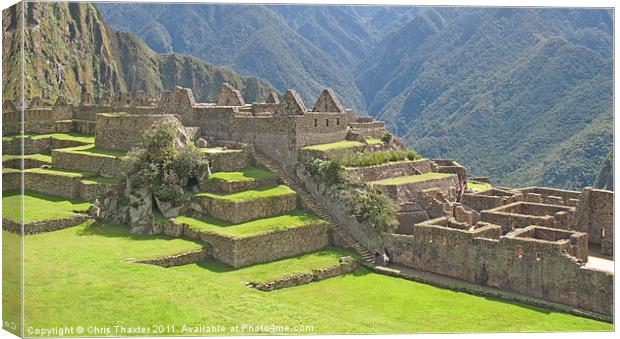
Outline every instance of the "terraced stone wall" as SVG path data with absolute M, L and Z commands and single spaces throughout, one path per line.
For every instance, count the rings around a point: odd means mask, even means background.
M 409 175 L 426 173 L 431 171 L 431 167 L 430 160 L 426 159 L 421 160 L 401 162 L 395 162 L 372 166 L 349 168 L 347 168 L 347 172 L 358 176 L 365 181 L 374 181 L 403 176 L 409 176 Z
M 519 193 L 511 191 L 496 189 L 491 189 L 489 190 L 480 192 L 463 194 L 461 202 L 479 212 L 485 210 L 496 208 L 502 206 L 519 201 L 524 199 L 523 195 L 519 192 Z
M 481 212 L 481 220 L 499 225 L 502 225 L 504 234 L 516 228 L 521 228 L 533 225 L 538 225 L 561 229 L 569 229 L 571 226 L 571 220 L 574 214 L 574 209 L 568 206 L 552 205 L 523 202 L 517 202 L 489 210 L 485 210 Z
M 499 232 L 496 228 L 493 234 L 482 235 L 475 232 L 430 226 L 421 226 L 417 224 L 412 235 L 386 234 L 386 246 L 392 262 L 417 269 L 452 277 L 475 283 L 552 301 L 607 315 L 613 314 L 613 274 L 588 268 L 578 262 L 577 258 L 561 252 L 566 244 L 558 245 L 557 243 L 513 236 L 497 237 Z M 578 242 L 585 242 L 582 236 Z
M 330 225 L 321 222 L 274 232 L 238 238 L 226 236 L 219 234 L 197 230 L 189 226 L 173 223 L 164 227 L 159 231 L 169 235 L 176 236 L 183 235 L 193 239 L 197 239 L 210 246 L 209 255 L 233 267 L 237 268 L 259 263 L 263 263 L 318 250 L 328 245 L 329 241 Z
M 391 198 L 398 203 L 403 203 L 411 201 L 416 192 L 420 192 L 429 189 L 436 189 L 447 197 L 452 199 L 455 195 L 455 191 L 458 186 L 458 179 L 456 175 L 451 175 L 446 177 L 431 179 L 407 183 L 397 184 L 377 184 L 378 189 L 379 188 Z
M 2 117 L 2 134 L 7 135 L 16 134 L 20 132 L 20 127 L 19 122 L 21 113 L 18 111 L 8 111 L 3 108 Z
M 122 168 L 121 166 L 122 160 L 119 158 L 103 155 L 77 153 L 69 151 L 65 151 L 60 149 L 61 150 L 52 150 L 52 166 L 55 168 L 59 168 L 96 173 L 103 176 L 110 177 L 120 177 Z
M 227 151 L 217 152 L 213 152 L 207 153 L 207 157 L 209 160 L 210 167 L 213 172 L 228 171 L 238 171 L 248 166 L 250 162 L 250 155 L 248 151 L 244 150 L 229 150 Z
M 201 205 L 205 212 L 213 217 L 233 223 L 239 223 L 255 219 L 283 214 L 296 208 L 296 193 L 292 192 L 288 194 L 284 194 L 245 201 L 232 201 L 209 196 L 203 196 L 195 197 Z
M 2 176 L 2 192 L 7 191 L 21 189 L 21 172 L 17 170 L 13 171 L 3 171 Z

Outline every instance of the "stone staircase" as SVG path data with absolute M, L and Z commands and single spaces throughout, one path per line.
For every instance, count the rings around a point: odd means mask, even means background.
M 307 209 L 326 221 L 330 224 L 335 235 L 344 241 L 345 245 L 355 250 L 362 258 L 366 264 L 373 265 L 374 257 L 371 252 L 355 239 L 345 230 L 337 224 L 334 220 L 299 183 L 284 172 L 280 165 L 268 156 L 256 150 L 254 156 L 257 162 L 278 175 L 282 182 L 295 191 L 303 206 Z

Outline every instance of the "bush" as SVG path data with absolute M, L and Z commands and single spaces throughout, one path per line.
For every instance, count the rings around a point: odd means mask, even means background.
M 392 140 L 393 136 L 391 133 L 387 132 L 384 132 L 380 138 L 380 140 L 386 143 L 388 143 Z
M 189 144 L 181 148 L 177 148 L 177 124 L 167 122 L 155 126 L 144 133 L 140 147 L 131 150 L 124 162 L 123 171 L 130 188 L 140 188 L 147 187 L 156 198 L 162 201 L 167 201 L 177 205 L 181 203 L 184 196 L 184 192 L 198 183 L 198 177 L 207 169 L 208 161 L 195 145 Z
M 397 204 L 379 190 L 368 186 L 357 178 L 349 176 L 337 160 L 328 160 L 314 159 L 306 164 L 306 170 L 314 180 L 325 183 L 328 186 L 333 186 L 339 184 L 338 190 L 343 192 L 342 196 L 345 201 L 350 207 L 350 211 L 360 223 L 367 223 L 372 227 L 379 231 L 392 232 L 398 224 L 396 217 L 396 213 L 399 208 Z

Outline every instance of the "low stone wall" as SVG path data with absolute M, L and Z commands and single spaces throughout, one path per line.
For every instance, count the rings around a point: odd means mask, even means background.
M 40 167 L 44 165 L 48 165 L 51 163 L 37 159 L 24 157 L 23 160 L 23 168 L 25 169 L 36 168 Z M 22 159 L 18 158 L 13 158 L 15 159 L 10 159 L 3 161 L 3 167 L 8 168 L 20 169 L 22 165 Z
M 17 170 L 15 171 L 3 171 L 2 176 L 2 192 L 7 191 L 21 189 L 22 185 L 21 176 L 21 172 Z
M 201 188 L 202 188 L 209 192 L 224 193 L 234 193 L 253 189 L 260 186 L 276 185 L 279 181 L 277 177 L 271 178 L 264 178 L 255 180 L 241 181 L 230 181 L 213 178 L 209 178 L 204 184 L 201 184 Z
M 527 187 L 525 188 L 516 189 L 513 191 L 522 193 L 525 201 L 537 203 L 571 206 L 576 207 L 581 197 L 581 192 L 547 187 Z
M 197 250 L 166 256 L 154 258 L 144 259 L 132 261 L 135 263 L 139 263 L 155 265 L 168 268 L 166 267 L 180 266 L 189 264 L 194 263 L 205 260 L 207 256 L 207 250 L 203 248 Z
M 446 173 L 456 174 L 461 182 L 465 181 L 467 177 L 467 173 L 466 168 L 454 160 L 448 159 L 433 159 L 433 172 Z
M 249 157 L 250 157 L 249 153 L 245 150 L 227 150 L 222 152 L 211 152 L 207 153 L 207 158 L 209 159 L 210 163 L 211 170 L 214 172 L 227 171 L 237 171 L 241 170 L 249 165 L 250 161 Z
M 51 219 L 29 222 L 24 224 L 24 233 L 27 235 L 54 231 L 70 227 L 76 226 L 90 219 L 87 215 L 77 214 L 71 217 L 56 219 Z M 12 233 L 21 234 L 21 223 L 3 218 L 2 223 L 3 229 Z
M 166 122 L 179 122 L 177 116 L 170 114 L 130 114 L 119 112 L 117 113 L 100 113 L 96 115 L 96 145 L 102 148 L 128 150 L 137 145 L 145 131 L 146 131 L 156 124 Z
M 458 187 L 458 179 L 456 175 L 451 175 L 446 177 L 408 183 L 396 184 L 376 184 L 376 186 L 398 203 L 403 203 L 411 201 L 416 192 L 420 192 L 429 189 L 436 189 L 447 197 L 454 197 L 456 188 Z
M 500 289 L 519 293 L 560 303 L 607 315 L 613 315 L 613 273 L 591 269 L 578 262 L 577 258 L 564 253 L 555 243 L 532 239 L 522 239 L 515 237 L 486 238 L 476 236 L 470 232 L 446 229 L 444 236 L 435 235 L 433 227 L 420 227 L 416 224 L 413 235 L 386 235 L 387 250 L 393 263 Z
M 76 132 L 90 135 L 94 135 L 95 133 L 96 124 L 94 120 L 85 120 L 73 119 L 74 129 Z
M 483 210 L 493 209 L 502 206 L 518 201 L 523 200 L 523 195 L 515 192 L 497 189 L 492 189 L 480 192 L 463 194 L 461 202 L 473 209 L 479 212 Z
M 233 201 L 206 196 L 199 196 L 194 198 L 199 203 L 203 210 L 195 211 L 201 213 L 207 212 L 210 216 L 233 223 L 238 223 L 260 218 L 283 214 L 296 208 L 296 192 L 268 197 L 258 198 L 246 201 Z
M 356 175 L 366 182 L 386 179 L 390 178 L 430 172 L 431 168 L 430 160 L 426 159 L 421 159 L 423 160 L 395 162 L 375 166 L 357 167 L 351 167 L 346 169 L 348 173 Z
M 603 254 L 613 255 L 614 223 L 613 217 L 614 207 L 614 195 L 613 191 L 597 189 L 588 187 L 583 191 L 581 199 L 577 208 L 573 226 L 580 231 L 588 234 L 589 243 L 601 244 L 601 250 Z
M 66 198 L 76 198 L 80 196 L 80 181 L 82 178 L 78 176 L 73 177 L 61 175 L 56 175 L 48 173 L 39 173 L 26 171 L 24 174 L 24 185 L 26 189 Z
M 571 220 L 574 212 L 570 207 L 566 206 L 540 204 L 524 202 L 517 202 L 489 210 L 483 210 L 481 213 L 481 220 L 487 222 L 499 225 L 502 225 L 502 229 L 504 234 L 509 232 L 515 229 L 535 225 L 561 229 L 569 229 L 571 226 Z
M 24 154 L 29 154 L 40 153 L 54 149 L 61 148 L 75 147 L 78 146 L 85 145 L 85 143 L 72 140 L 61 140 L 51 137 L 42 137 L 34 138 L 28 136 L 24 137 Z M 21 154 L 21 146 L 22 138 L 16 138 L 2 142 L 3 154 L 12 154 L 14 155 Z
M 342 275 L 349 273 L 355 270 L 359 267 L 359 263 L 356 260 L 351 262 L 344 262 L 323 268 L 319 269 L 313 269 L 311 273 L 299 273 L 264 282 L 255 283 L 251 282 L 247 285 L 262 291 L 268 291 L 307 284 L 311 282 L 318 281 Z
M 79 196 L 83 199 L 93 201 L 94 199 L 106 196 L 107 193 L 111 192 L 115 192 L 119 194 L 124 191 L 125 185 L 122 183 L 100 183 L 90 182 L 86 179 L 79 182 Z
M 52 167 L 57 168 L 96 173 L 102 176 L 111 177 L 120 177 L 122 174 L 122 158 L 105 155 L 80 153 L 69 150 L 57 149 L 59 150 L 52 150 Z
M 237 268 L 259 263 L 269 262 L 280 259 L 319 250 L 329 244 L 329 235 L 331 228 L 329 224 L 321 222 L 269 233 L 260 234 L 244 237 L 232 237 L 192 228 L 191 226 L 172 221 L 166 221 L 160 229 L 154 230 L 154 233 L 161 233 L 177 237 L 183 236 L 200 241 L 210 246 L 210 255 L 219 260 L 233 267 Z

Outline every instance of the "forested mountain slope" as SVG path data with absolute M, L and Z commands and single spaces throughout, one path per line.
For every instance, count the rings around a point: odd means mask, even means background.
M 97 99 L 110 89 L 117 93 L 121 92 L 143 90 L 149 95 L 157 96 L 177 85 L 192 87 L 197 100 L 214 100 L 220 84 L 226 80 L 241 90 L 247 100 L 266 97 L 273 88 L 269 83 L 255 77 L 243 77 L 229 69 L 214 66 L 191 56 L 175 54 L 159 54 L 150 49 L 140 38 L 130 33 L 117 33 L 109 28 L 94 5 L 85 3 L 32 3 L 25 4 L 24 17 L 26 26 L 24 39 L 25 97 L 41 96 L 47 103 L 52 103 L 58 95 L 63 95 L 73 102 L 79 102 L 83 91 L 89 91 Z M 3 99 L 18 100 L 20 91 L 21 57 L 21 30 L 22 6 L 18 4 L 3 11 Z

